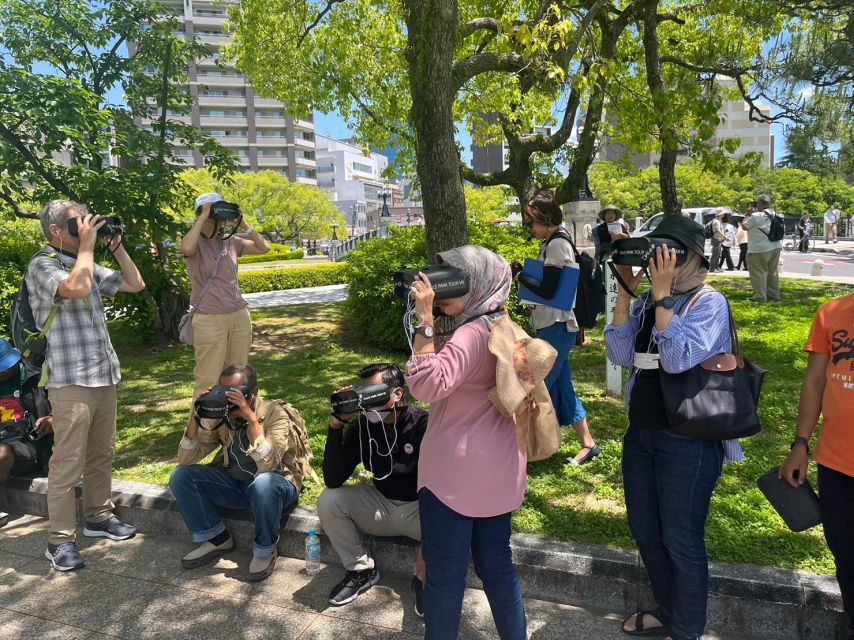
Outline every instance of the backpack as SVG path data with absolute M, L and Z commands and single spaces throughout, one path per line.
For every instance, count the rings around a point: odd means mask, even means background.
M 567 240 L 572 248 L 575 259 L 580 268 L 580 272 L 574 311 L 577 324 L 581 327 L 591 329 L 596 326 L 599 315 L 605 312 L 606 298 L 606 292 L 604 278 L 600 264 L 589 255 L 578 251 L 570 236 L 562 231 L 552 235 L 547 242 L 546 246 L 557 237 Z
M 293 425 L 294 440 L 296 445 L 297 454 L 295 458 L 295 464 L 300 475 L 300 480 L 301 484 L 307 477 L 311 477 L 316 483 L 321 484 L 319 477 L 311 466 L 311 460 L 313 456 L 308 440 L 308 435 L 304 420 L 298 411 L 292 404 L 279 400 L 275 400 L 285 412 Z
M 764 212 L 765 215 L 771 219 L 771 225 L 768 233 L 766 233 L 760 229 L 768 238 L 772 242 L 782 241 L 785 236 L 785 223 L 782 216 L 776 214 L 771 214 Z
M 41 330 L 38 330 L 29 300 L 29 294 L 25 276 L 24 276 L 12 304 L 10 324 L 12 343 L 21 353 L 25 364 L 36 369 L 43 368 L 45 364 L 47 345 L 46 335 L 59 309 L 58 304 L 54 304 Z M 32 260 L 41 255 L 55 257 L 57 253 L 41 250 L 33 256 Z
M 705 239 L 712 239 L 714 235 L 713 224 L 715 219 L 713 219 L 703 225 L 704 229 L 704 235 Z

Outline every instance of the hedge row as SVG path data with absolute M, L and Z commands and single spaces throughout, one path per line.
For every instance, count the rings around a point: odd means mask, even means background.
M 283 260 L 292 260 L 304 258 L 304 250 L 290 251 L 287 247 L 281 250 L 274 250 L 262 255 L 246 255 L 239 258 L 239 264 L 249 264 Z
M 345 263 L 325 263 L 310 266 L 300 267 L 272 268 L 268 269 L 240 272 L 238 276 L 240 286 L 242 293 L 249 293 L 341 284 L 346 282 L 345 273 Z

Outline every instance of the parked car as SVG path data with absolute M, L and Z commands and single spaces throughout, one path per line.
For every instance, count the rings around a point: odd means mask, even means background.
M 685 208 L 681 210 L 682 214 L 691 218 L 700 225 L 706 226 L 715 216 L 718 211 L 722 208 L 728 213 L 732 214 L 731 208 L 726 207 L 701 207 L 697 208 Z M 643 237 L 654 231 L 664 218 L 664 212 L 659 212 L 648 219 L 636 230 L 630 234 L 633 237 Z M 705 252 L 707 256 L 711 256 L 711 243 L 707 237 L 705 248 Z

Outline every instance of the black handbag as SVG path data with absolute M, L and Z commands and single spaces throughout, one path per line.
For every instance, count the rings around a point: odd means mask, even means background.
M 736 439 L 754 435 L 761 430 L 757 411 L 763 382 L 767 372 L 742 356 L 736 327 L 732 312 L 727 301 L 732 348 L 732 353 L 717 355 L 682 373 L 672 374 L 660 369 L 660 379 L 665 408 L 671 432 L 694 439 L 723 440 Z

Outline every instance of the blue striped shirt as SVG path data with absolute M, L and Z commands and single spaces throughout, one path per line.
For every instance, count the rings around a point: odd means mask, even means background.
M 652 329 L 652 340 L 657 344 L 661 368 L 668 373 L 681 373 L 718 354 L 731 352 L 732 344 L 729 326 L 729 314 L 725 296 L 715 291 L 703 291 L 685 315 L 681 315 L 692 296 L 683 296 L 677 299 L 671 322 L 665 330 Z M 648 294 L 642 296 L 631 305 L 628 322 L 618 327 L 609 323 L 604 330 L 608 360 L 620 366 L 631 368 L 631 373 L 625 389 L 625 403 L 627 411 L 637 370 L 634 366 L 635 338 L 642 325 L 645 313 L 654 313 L 651 303 L 651 298 Z M 725 457 L 724 462 L 743 461 L 744 455 L 738 440 L 723 441 Z

